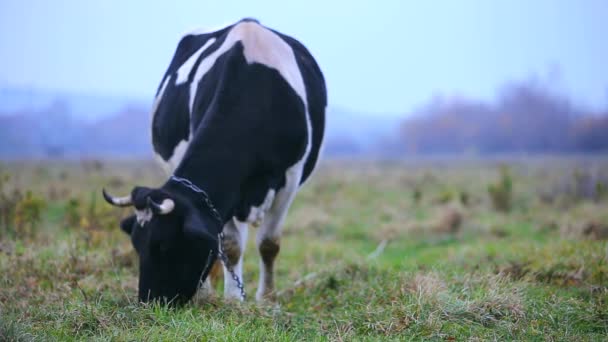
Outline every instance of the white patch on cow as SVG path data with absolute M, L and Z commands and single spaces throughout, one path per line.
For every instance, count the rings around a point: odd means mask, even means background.
M 139 225 L 143 227 L 145 224 L 151 220 L 153 215 L 152 211 L 148 208 L 146 208 L 142 210 L 135 209 L 135 211 L 136 219 Z
M 217 40 L 215 38 L 211 38 L 200 48 L 193 54 L 181 65 L 177 71 L 177 75 L 175 85 L 179 85 L 187 82 L 190 73 L 194 65 L 202 53 L 212 44 Z
M 249 214 L 246 221 L 251 224 L 255 227 L 258 227 L 263 221 L 265 214 L 270 208 L 273 202 L 275 195 L 275 190 L 270 189 L 267 193 L 262 203 L 258 207 L 252 206 L 250 208 Z
M 303 100 L 306 104 L 306 94 L 304 82 L 293 51 L 290 46 L 275 33 L 254 22 L 244 22 L 235 26 L 231 31 L 240 36 L 244 46 L 244 55 L 248 63 L 260 63 L 277 70 Z
M 200 63 L 190 87 L 189 109 L 192 114 L 195 97 L 199 83 L 207 72 L 212 68 L 218 58 L 231 48 L 232 48 L 237 41 L 241 41 L 244 47 L 244 54 L 248 63 L 259 63 L 275 69 L 280 73 L 306 104 L 306 93 L 303 79 L 296 61 L 293 51 L 287 43 L 282 40 L 279 36 L 259 24 L 252 22 L 241 22 L 233 27 L 220 47 L 209 55 Z M 307 114 L 307 121 L 310 143 L 310 121 Z M 309 145 L 306 149 L 310 149 Z
M 171 156 L 168 160 L 163 159 L 159 154 L 155 154 L 155 158 L 161 166 L 167 175 L 172 175 L 174 171 L 179 165 L 185 154 L 187 150 L 191 136 L 188 140 L 181 140 L 175 148 Z

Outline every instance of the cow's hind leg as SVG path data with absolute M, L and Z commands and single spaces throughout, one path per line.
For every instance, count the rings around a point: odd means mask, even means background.
M 274 289 L 274 261 L 280 249 L 280 238 L 279 234 L 272 234 L 266 235 L 258 234 L 258 238 L 256 240 L 258 249 L 261 257 L 260 262 L 260 276 L 258 288 L 256 294 L 256 300 L 261 301 L 265 299 L 273 299 Z
M 301 168 L 288 169 L 286 180 L 286 184 L 284 188 L 278 191 L 274 199 L 272 206 L 264 218 L 256 237 L 256 243 L 260 256 L 260 275 L 258 287 L 256 294 L 256 300 L 261 301 L 265 299 L 273 299 L 274 293 L 274 263 L 280 249 L 280 239 L 283 222 L 298 189 L 299 183 L 301 176 Z
M 238 284 L 233 278 L 231 272 L 229 272 L 227 268 L 231 268 L 240 281 L 244 283 L 242 275 L 242 270 L 243 256 L 248 234 L 248 229 L 247 224 L 233 219 L 224 226 L 224 238 L 222 248 L 226 256 L 228 264 L 224 266 L 224 297 L 228 299 L 237 299 L 242 300 L 240 290 Z

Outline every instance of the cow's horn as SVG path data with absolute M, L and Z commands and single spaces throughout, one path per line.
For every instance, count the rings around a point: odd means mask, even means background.
M 149 197 L 148 196 L 147 203 L 148 205 L 152 210 L 155 214 L 165 215 L 168 214 L 174 209 L 175 205 L 174 201 L 171 199 L 164 199 L 162 203 L 160 204 L 159 204 L 155 202 Z
M 125 207 L 132 206 L 133 204 L 131 196 L 119 197 L 114 197 L 108 194 L 105 189 L 102 189 L 103 196 L 104 198 L 109 204 L 120 207 Z

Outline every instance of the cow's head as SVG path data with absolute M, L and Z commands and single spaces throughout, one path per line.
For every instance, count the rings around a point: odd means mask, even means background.
M 198 288 L 199 282 L 204 280 L 217 256 L 218 242 L 217 234 L 218 224 L 199 207 L 194 207 L 193 202 L 186 197 L 170 193 L 166 190 L 135 187 L 130 196 L 114 197 L 103 191 L 104 197 L 108 203 L 118 207 L 134 206 L 135 214 L 128 217 L 120 223 L 121 229 L 128 234 L 139 257 L 139 299 L 144 302 L 158 300 L 174 303 L 183 303 L 192 298 Z

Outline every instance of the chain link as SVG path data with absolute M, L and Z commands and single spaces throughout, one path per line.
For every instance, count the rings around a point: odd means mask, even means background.
M 221 216 L 216 209 L 207 193 L 203 190 L 191 182 L 190 180 L 172 175 L 170 179 L 185 186 L 193 191 L 202 195 L 204 202 L 207 206 L 216 220 L 223 226 L 223 222 Z M 246 295 L 243 283 L 234 270 L 223 250 L 224 240 L 224 234 L 222 230 L 218 235 L 219 241 L 219 245 L 218 254 L 222 262 L 234 281 L 237 283 L 237 286 L 240 291 L 241 297 L 244 301 L 246 299 Z

